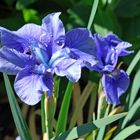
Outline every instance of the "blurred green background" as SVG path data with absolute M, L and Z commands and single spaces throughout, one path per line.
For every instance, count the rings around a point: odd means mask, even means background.
M 90 14 L 93 2 L 93 0 L 0 0 L 0 26 L 13 30 L 16 30 L 26 23 L 32 23 L 41 24 L 41 19 L 48 14 L 54 12 L 58 12 L 58 11 L 62 12 L 61 17 L 65 27 L 66 31 L 76 27 L 87 27 L 88 21 Z M 119 62 L 124 61 L 122 68 L 126 69 L 134 56 L 140 48 L 140 0 L 99 0 L 99 4 L 95 18 L 91 29 L 94 34 L 96 32 L 104 36 L 112 32 L 118 35 L 123 40 L 131 42 L 133 45 L 132 49 L 136 52 L 128 57 L 120 58 Z M 0 140 L 13 140 L 17 135 L 11 114 L 4 86 L 2 74 L 0 76 L 0 136 Z M 97 73 L 93 72 L 89 74 L 88 70 L 83 70 L 82 77 L 80 81 L 81 89 L 82 91 L 88 80 L 90 80 L 96 83 L 99 81 L 99 76 Z M 33 111 L 37 114 L 41 114 L 38 109 L 40 105 L 35 106 L 37 107 L 29 107 L 20 103 L 22 108 L 23 113 L 29 125 L 34 116 L 30 116 Z M 41 134 L 40 121 L 40 116 L 38 115 L 35 120 L 37 126 L 37 130 L 33 133 Z M 140 67 L 140 61 L 135 68 L 131 76 L 132 80 L 136 72 Z M 58 102 L 58 110 L 61 103 L 61 96 Z M 11 82 L 13 82 L 14 78 L 10 76 Z M 85 111 L 87 107 L 88 109 L 88 105 L 89 104 L 85 105 Z M 140 115 L 138 110 L 136 117 Z M 122 103 L 126 101 L 122 101 Z M 57 119 L 57 112 L 56 117 Z M 63 92 L 63 86 L 62 89 Z

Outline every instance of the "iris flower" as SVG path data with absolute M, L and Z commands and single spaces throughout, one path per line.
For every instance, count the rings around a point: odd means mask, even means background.
M 50 14 L 43 19 L 41 26 L 34 24 L 30 23 L 25 25 L 16 31 L 11 31 L 2 27 L 0 29 L 1 36 L 0 36 L 2 47 L 0 50 L 0 71 L 6 73 L 10 75 L 16 75 L 14 83 L 14 88 L 17 94 L 22 101 L 29 105 L 33 105 L 37 104 L 40 100 L 43 92 L 47 92 L 49 97 L 52 95 L 53 85 L 53 75 L 54 73 L 60 76 L 66 76 L 70 81 L 75 82 L 79 80 L 81 73 L 81 67 L 86 66 L 88 62 L 92 66 L 96 64 L 95 55 L 93 51 L 95 46 L 91 32 L 87 29 L 81 28 L 74 29 L 65 34 L 65 30 L 62 22 L 59 18 L 61 12 Z
M 119 57 L 128 55 L 134 52 L 132 51 L 125 50 L 130 47 L 131 47 L 131 44 L 127 42 L 125 42 L 120 39 L 115 35 L 114 34 L 110 34 L 105 37 L 100 36 L 99 34 L 95 34 L 94 37 L 95 42 L 96 46 L 95 50 L 97 59 L 98 59 L 98 63 L 97 64 L 93 66 L 89 66 L 89 69 L 97 71 L 101 73 L 102 73 L 102 84 L 104 92 L 106 97 L 107 103 L 112 104 L 118 104 L 120 103 L 119 98 L 127 89 L 129 85 L 129 77 L 123 70 L 115 69 Z

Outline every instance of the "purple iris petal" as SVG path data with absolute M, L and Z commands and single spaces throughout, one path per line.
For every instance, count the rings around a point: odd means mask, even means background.
M 105 39 L 108 43 L 110 46 L 115 48 L 118 54 L 118 56 L 125 56 L 130 54 L 134 52 L 133 51 L 125 50 L 128 48 L 132 46 L 133 45 L 129 43 L 121 40 L 117 35 L 113 34 L 110 34 L 106 36 Z
M 104 38 L 98 34 L 96 34 L 95 33 L 94 38 L 96 45 L 95 52 L 96 50 L 96 55 L 98 62 L 97 64 L 92 67 L 89 67 L 89 69 L 98 71 L 103 73 L 105 72 L 109 72 L 113 71 L 117 63 L 118 57 L 118 55 L 114 47 L 113 47 L 107 42 L 105 38 Z
M 97 63 L 95 55 L 95 43 L 94 41 L 91 33 L 88 29 L 84 28 L 76 28 L 78 29 L 74 29 L 70 31 L 66 34 L 66 39 L 65 46 L 69 48 L 71 52 L 71 56 L 75 59 L 79 59 L 83 60 L 83 63 L 84 61 L 86 66 L 86 62 L 90 63 L 92 66 Z
M 56 65 L 54 69 L 56 74 L 59 76 L 65 76 L 72 82 L 76 82 L 80 79 L 81 73 L 81 65 L 80 63 L 82 62 L 73 59 L 67 58 L 66 59 L 62 59 L 64 60 L 62 61 Z
M 30 56 L 19 52 L 13 49 L 9 49 L 5 47 L 4 47 L 0 49 L 0 71 L 4 72 L 8 74 L 17 74 L 18 71 L 22 69 L 20 68 L 24 68 L 27 65 L 31 65 L 35 63 L 34 59 Z
M 108 34 L 105 38 L 107 42 L 111 43 L 109 44 L 115 47 L 116 46 L 121 42 L 123 41 L 116 35 L 114 34 Z
M 119 104 L 120 102 L 119 103 L 119 98 L 127 89 L 129 85 L 129 76 L 122 70 L 116 70 L 114 71 L 110 74 L 104 74 L 102 78 L 102 82 L 103 88 L 106 98 L 107 102 L 110 104 Z
M 0 55 L 0 71 L 10 75 L 16 75 L 22 68 L 8 61 L 2 57 Z
M 16 34 L 21 37 L 26 39 L 27 40 L 29 41 L 27 42 L 31 42 L 35 40 L 40 41 L 41 35 L 42 35 L 42 31 L 41 26 L 31 23 L 27 24 L 22 27 L 16 31 L 15 30 L 15 34 Z
M 132 46 L 133 45 L 127 42 L 122 42 L 120 43 L 116 46 L 116 48 L 118 52 L 119 56 L 126 56 L 132 53 L 134 53 L 133 49 L 132 51 L 126 50 L 128 48 Z
M 55 52 L 61 48 L 63 47 L 65 40 L 65 30 L 62 22 L 59 18 L 59 17 L 61 13 L 59 12 L 57 13 L 53 13 L 46 16 L 42 21 L 42 27 L 44 32 L 41 37 L 41 40 L 45 45 L 46 43 L 50 52 L 50 54 L 51 54 Z
M 16 49 L 18 51 L 23 52 L 25 47 L 28 46 L 28 43 L 24 38 L 20 37 L 17 35 L 12 31 L 6 29 L 2 27 L 0 27 L 0 31 L 1 37 L 0 35 L 1 40 L 0 41 L 3 47 L 4 46 L 9 48 Z
M 53 54 L 50 59 L 49 61 L 49 65 L 52 69 L 53 68 L 59 63 L 62 61 L 67 58 L 70 58 L 70 52 L 69 48 L 65 48 L 61 49 Z
M 49 95 L 51 95 L 53 87 L 53 82 L 52 75 L 50 74 L 40 74 L 32 73 L 37 70 L 31 67 L 26 67 L 17 74 L 14 85 L 15 90 L 20 99 L 24 102 L 29 105 L 33 105 L 37 104 L 40 100 L 43 93 L 44 92 L 48 92 Z

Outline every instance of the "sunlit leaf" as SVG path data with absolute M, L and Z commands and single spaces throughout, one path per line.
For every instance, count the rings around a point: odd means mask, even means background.
M 117 126 L 115 126 L 111 128 L 106 134 L 104 140 L 110 140 L 110 139 L 114 132 L 117 128 Z
M 131 125 L 125 128 L 117 135 L 112 139 L 114 140 L 122 140 L 126 139 L 126 138 L 139 130 L 140 130 L 140 120 L 139 120 L 135 122 Z
M 121 113 L 110 117 L 108 117 L 101 119 L 97 120 L 93 122 L 81 125 L 82 126 L 75 127 L 63 133 L 62 133 L 58 136 L 51 139 L 52 140 L 72 140 L 82 136 L 86 134 L 90 133 L 95 130 L 105 126 L 106 125 L 107 125 L 125 116 L 127 114 L 125 113 Z
M 136 101 L 128 112 L 127 116 L 124 118 L 124 120 L 121 125 L 123 126 L 121 128 L 123 129 L 126 125 L 133 117 L 140 106 L 140 98 L 138 99 L 136 100 L 138 101 Z

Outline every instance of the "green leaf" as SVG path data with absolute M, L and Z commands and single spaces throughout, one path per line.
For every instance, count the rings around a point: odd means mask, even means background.
M 90 133 L 95 130 L 105 126 L 106 125 L 107 125 L 125 116 L 127 114 L 125 113 L 122 113 L 112 116 L 101 119 L 99 119 L 90 123 L 84 124 L 80 126 L 76 127 L 73 128 L 63 133 L 62 133 L 58 136 L 51 139 L 52 140 L 72 140 L 82 136 L 86 134 Z
M 135 122 L 131 125 L 122 130 L 119 134 L 114 137 L 113 140 L 124 140 L 125 139 L 132 134 L 139 130 L 140 130 L 140 120 L 139 120 Z
M 104 138 L 104 140 L 111 140 L 111 137 L 116 129 L 117 129 L 117 126 L 115 126 L 111 128 L 106 134 Z
M 137 95 L 140 88 L 140 69 L 139 69 L 136 74 L 133 81 L 131 90 L 130 95 L 129 99 L 130 97 L 129 101 L 129 105 L 128 103 L 129 108 L 129 110 L 132 106 Z
M 65 131 L 66 129 L 66 125 L 68 116 L 68 112 L 70 103 L 71 95 L 72 95 L 72 91 L 73 83 L 69 82 L 68 84 L 65 92 L 64 95 L 61 107 L 58 118 L 58 120 L 56 128 L 56 135 L 59 135 L 60 133 Z
M 127 73 L 129 76 L 138 62 L 139 62 L 140 58 L 140 50 L 139 50 L 133 59 L 128 68 L 126 72 L 127 72 Z
M 122 124 L 121 130 L 122 129 L 126 126 L 126 125 L 132 118 L 140 106 L 140 97 L 133 105 L 129 111 Z
M 106 126 L 105 126 L 101 128 L 100 129 L 98 133 L 97 138 L 96 140 L 103 140 L 104 134 L 105 134 Z M 108 105 L 108 106 L 105 113 L 104 118 L 107 117 L 110 109 L 110 105 Z
M 31 22 L 36 23 L 40 23 L 40 20 L 38 16 L 37 17 L 38 12 L 36 10 L 32 9 L 23 9 L 23 15 L 25 22 Z
M 87 27 L 89 30 L 91 27 L 93 22 L 97 9 L 99 2 L 99 0 L 94 0 L 92 7 L 91 13 L 89 19 Z
M 13 117 L 17 130 L 22 140 L 31 140 L 31 136 L 29 132 L 29 130 L 25 121 L 22 116 L 19 105 L 18 104 L 13 91 L 8 77 L 5 73 L 4 75 L 3 73 L 4 79 L 5 84 L 8 97 L 9 102 Z

